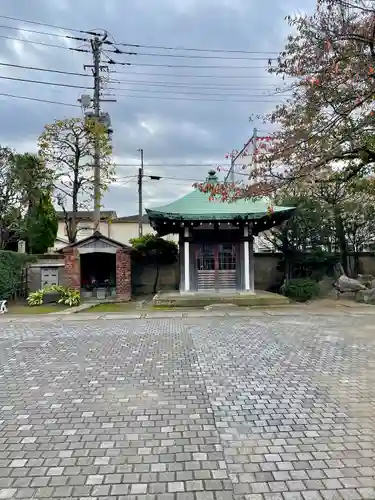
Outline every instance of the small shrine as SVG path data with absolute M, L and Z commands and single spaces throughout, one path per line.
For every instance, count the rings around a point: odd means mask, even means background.
M 270 201 L 265 198 L 254 200 L 240 199 L 234 202 L 212 201 L 208 194 L 196 189 L 181 198 L 164 206 L 146 210 L 151 226 L 161 236 L 179 233 L 180 274 L 180 294 L 199 293 L 217 293 L 234 294 L 243 293 L 254 294 L 254 264 L 253 237 L 281 223 L 292 215 L 294 207 L 273 206 L 270 211 Z M 210 184 L 219 182 L 215 171 L 210 171 L 205 181 Z

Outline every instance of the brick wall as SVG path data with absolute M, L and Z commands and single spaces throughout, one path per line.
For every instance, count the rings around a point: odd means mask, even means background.
M 121 300 L 131 300 L 132 289 L 131 278 L 131 259 L 130 252 L 126 249 L 118 249 L 116 253 L 116 297 Z
M 80 290 L 81 286 L 80 258 L 78 250 L 74 248 L 69 248 L 64 251 L 65 277 L 67 284 L 70 288 Z

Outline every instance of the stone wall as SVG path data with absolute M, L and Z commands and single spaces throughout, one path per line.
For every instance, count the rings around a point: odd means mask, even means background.
M 42 268 L 56 268 L 58 273 L 58 279 L 59 285 L 65 286 L 68 284 L 65 270 L 64 265 L 64 259 L 63 255 L 57 254 L 53 254 L 49 255 L 41 256 L 38 261 L 30 265 L 27 270 L 27 284 L 28 292 L 32 292 L 38 290 L 42 287 Z
M 133 262 L 132 265 L 132 287 L 133 295 L 139 296 L 140 295 L 152 295 L 156 274 L 156 267 L 150 265 L 144 266 Z M 179 286 L 179 278 L 180 274 L 179 269 L 179 262 L 173 263 L 175 264 L 160 267 L 158 283 L 157 289 L 165 291 L 172 290 L 178 290 Z
M 124 253 L 119 260 L 118 276 L 120 276 L 121 288 L 120 292 L 123 299 L 127 300 L 131 293 L 136 296 L 143 295 L 152 295 L 156 272 L 155 266 L 144 266 L 130 262 L 130 256 Z M 269 253 L 257 253 L 255 256 L 255 286 L 256 290 L 271 290 L 281 284 L 283 276 L 277 269 L 278 264 L 282 256 L 281 254 Z M 28 284 L 28 290 L 31 292 L 41 288 L 41 269 L 43 266 L 48 267 L 57 267 L 58 271 L 59 284 L 65 286 L 71 286 L 71 281 L 69 275 L 64 267 L 64 255 L 53 254 L 41 257 L 37 263 L 30 265 L 27 272 Z M 175 264 L 167 266 L 161 266 L 157 288 L 164 291 L 173 290 L 178 290 L 180 277 L 179 266 L 178 261 Z M 375 276 L 375 254 L 363 253 L 360 257 L 360 272 L 363 274 L 370 274 Z M 131 270 L 132 289 L 130 292 L 130 286 L 129 282 L 130 266 Z
M 362 253 L 359 259 L 360 269 L 360 273 L 363 274 L 370 274 L 374 276 L 375 276 L 375 255 L 370 253 Z
M 260 290 L 271 290 L 282 282 L 283 276 L 277 269 L 277 267 L 282 257 L 282 253 L 257 253 L 255 256 L 255 289 Z M 375 255 L 371 253 L 362 253 L 359 257 L 360 274 L 370 274 L 375 276 Z
M 271 253 L 256 253 L 254 257 L 254 278 L 255 290 L 272 290 L 279 285 L 281 285 L 283 277 L 283 273 L 277 270 L 278 265 L 282 256 L 281 254 Z

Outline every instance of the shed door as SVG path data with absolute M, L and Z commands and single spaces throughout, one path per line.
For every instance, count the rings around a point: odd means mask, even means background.
M 237 287 L 236 259 L 236 245 L 232 243 L 218 244 L 218 289 L 221 290 L 235 291 Z
M 198 291 L 214 291 L 216 288 L 216 282 L 215 249 L 214 245 L 210 244 L 201 244 L 197 252 L 197 287 Z
M 198 291 L 213 291 L 217 290 L 230 291 L 235 291 L 237 287 L 236 258 L 236 245 L 232 243 L 225 243 L 223 244 L 201 244 L 197 252 L 197 287 Z
M 41 268 L 41 283 L 42 287 L 56 285 L 58 285 L 58 268 L 54 267 L 48 267 L 44 268 Z

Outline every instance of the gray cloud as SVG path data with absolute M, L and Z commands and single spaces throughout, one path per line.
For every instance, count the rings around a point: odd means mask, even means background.
M 123 178 L 137 174 L 138 148 L 144 148 L 146 164 L 157 164 L 161 167 L 146 167 L 146 172 L 177 178 L 145 183 L 145 206 L 165 203 L 187 192 L 193 181 L 205 178 L 208 167 L 167 167 L 163 165 L 190 163 L 207 164 L 225 163 L 225 153 L 242 145 L 251 134 L 253 125 L 247 121 L 251 113 L 264 113 L 275 105 L 277 98 L 262 97 L 278 80 L 266 72 L 266 60 L 258 61 L 140 56 L 109 54 L 114 60 L 144 64 L 194 65 L 202 68 L 170 68 L 150 66 L 109 66 L 115 72 L 110 77 L 119 83 L 107 83 L 107 93 L 115 94 L 118 103 L 106 103 L 103 108 L 111 114 L 114 131 L 114 152 L 119 163 L 136 165 L 132 167 L 118 167 L 119 181 L 104 198 L 105 207 L 115 209 L 123 215 L 137 212 L 137 196 L 135 179 Z M 12 0 L 2 0 L 2 14 L 75 29 L 106 29 L 116 41 L 134 44 L 207 48 L 224 48 L 228 50 L 269 51 L 276 52 L 282 49 L 285 36 L 288 30 L 284 17 L 301 3 L 296 0 L 288 2 L 232 0 L 144 0 L 100 2 L 96 0 L 61 0 L 57 2 L 33 0 L 21 4 Z M 0 38 L 0 62 L 83 73 L 83 65 L 91 63 L 89 54 L 68 50 L 68 46 L 86 48 L 82 42 L 65 40 L 57 37 L 0 28 L 0 35 L 57 45 L 66 45 L 66 50 Z M 56 119 L 81 114 L 80 109 L 51 104 L 0 97 L 1 115 L 0 143 L 23 150 L 35 148 L 36 140 L 44 125 Z M 56 87 L 0 79 L 0 92 L 74 104 L 81 93 L 92 86 L 92 78 L 1 67 L 1 75 L 82 86 L 82 89 Z M 51 28 L 25 24 L 0 19 L 0 24 L 53 33 L 67 33 Z M 170 54 L 178 54 L 174 52 L 118 46 L 120 50 Z M 205 55 L 209 53 L 190 52 L 179 54 Z M 251 103 L 233 102 L 234 100 L 255 101 Z M 238 66 L 253 66 L 249 69 L 239 69 Z M 242 94 L 238 98 L 228 94 Z M 72 30 L 71 35 L 80 36 Z M 304 7 L 311 5 L 309 0 Z M 245 54 L 232 54 L 239 57 Z

